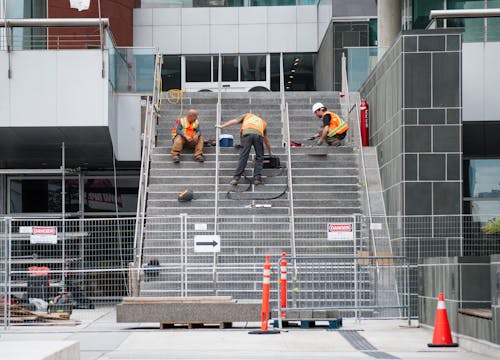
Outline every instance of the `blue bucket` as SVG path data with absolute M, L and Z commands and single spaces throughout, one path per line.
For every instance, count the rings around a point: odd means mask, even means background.
M 229 134 L 221 134 L 219 138 L 219 146 L 222 147 L 233 147 L 233 136 Z

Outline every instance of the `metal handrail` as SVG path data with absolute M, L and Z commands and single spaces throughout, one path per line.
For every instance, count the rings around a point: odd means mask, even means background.
M 429 15 L 429 19 L 434 20 L 439 19 L 462 18 L 479 18 L 496 17 L 500 17 L 500 8 L 495 8 L 493 9 L 464 9 L 442 10 L 431 10 Z
M 356 127 L 358 130 L 358 134 L 360 153 L 362 173 L 362 179 L 364 183 L 364 189 L 366 200 L 368 214 L 370 225 L 372 221 L 371 206 L 367 179 L 366 166 L 363 149 L 361 142 L 361 129 L 359 125 L 359 110 L 357 101 L 353 108 L 355 109 L 356 117 Z M 350 95 L 348 86 L 347 75 L 347 68 L 345 59 L 345 55 L 343 52 L 342 57 L 342 88 L 345 94 L 347 111 L 347 116 L 350 116 L 351 109 L 350 108 Z M 375 244 L 375 240 L 374 236 L 373 231 L 370 226 L 369 232 L 372 242 L 375 257 L 377 253 Z M 377 266 L 378 269 L 378 263 Z
M 98 27 L 103 26 L 101 27 L 105 28 L 109 27 L 109 19 L 107 18 L 37 18 L 31 18 L 17 19 L 4 19 L 4 21 L 0 23 L 0 27 Z
M 295 221 L 293 193 L 293 184 L 292 177 L 290 140 L 290 136 L 288 103 L 286 102 L 284 81 L 284 73 L 283 52 L 280 55 L 280 97 L 281 101 L 280 104 L 282 128 L 282 143 L 285 148 L 285 153 L 287 157 L 287 181 L 289 201 L 290 234 L 290 244 L 292 255 L 296 257 L 295 228 Z M 294 272 L 293 281 L 295 281 L 297 276 L 297 269 L 294 265 Z
M 220 148 L 219 144 L 220 132 L 221 131 L 219 127 L 216 127 L 216 147 L 215 170 L 215 186 L 214 227 L 214 235 L 217 235 L 218 230 L 218 226 L 219 196 L 219 166 Z M 217 97 L 216 120 L 216 125 L 221 125 L 222 110 L 221 103 L 222 81 L 222 65 L 221 52 L 218 55 L 218 77 L 217 84 L 218 82 L 217 93 L 218 97 Z M 217 271 L 218 261 L 218 257 L 217 253 L 214 253 L 213 256 L 212 277 L 214 293 L 218 292 L 217 291 L 216 287 Z
M 146 213 L 147 195 L 149 176 L 151 151 L 154 146 L 154 142 L 156 135 L 156 130 L 157 120 L 160 111 L 161 93 L 161 75 L 162 55 L 157 53 L 155 61 L 154 82 L 152 98 L 148 97 L 147 102 L 145 125 L 143 135 L 143 144 L 139 182 L 136 220 L 134 240 L 134 250 L 135 254 L 134 263 L 135 267 L 139 270 L 142 266 L 142 251 L 144 239 L 144 229 Z M 139 276 L 136 277 L 138 282 Z

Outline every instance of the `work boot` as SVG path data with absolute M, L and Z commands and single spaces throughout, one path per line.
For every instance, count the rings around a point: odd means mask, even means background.
M 205 160 L 203 155 L 198 156 L 196 159 L 195 157 L 195 161 L 203 163 Z
M 230 185 L 235 186 L 239 184 L 240 180 L 235 178 L 234 178 L 230 181 Z
M 254 179 L 254 185 L 264 185 L 264 183 L 262 179 L 258 178 L 256 179 Z
M 172 158 L 173 163 L 180 163 L 180 157 L 178 156 L 176 156 Z

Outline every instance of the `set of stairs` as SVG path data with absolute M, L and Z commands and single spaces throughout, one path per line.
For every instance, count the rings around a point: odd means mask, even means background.
M 198 110 L 202 134 L 206 142 L 216 138 L 215 130 L 217 95 L 213 93 L 186 93 L 181 104 L 163 104 L 158 130 L 158 138 L 151 159 L 143 258 L 145 265 L 152 259 L 158 259 L 161 266 L 160 275 L 153 277 L 144 276 L 140 288 L 142 296 L 165 296 L 230 295 L 238 299 L 260 299 L 261 271 L 264 254 L 271 254 L 274 268 L 282 252 L 292 253 L 292 228 L 297 256 L 320 255 L 333 257 L 340 254 L 351 255 L 356 251 L 352 241 L 327 241 L 327 223 L 353 223 L 355 232 L 361 231 L 355 216 L 361 213 L 358 161 L 359 153 L 349 142 L 342 147 L 313 146 L 302 140 L 313 134 L 320 123 L 311 112 L 312 103 L 321 102 L 334 112 L 341 113 L 338 93 L 326 92 L 286 93 L 289 110 L 291 140 L 308 146 L 291 148 L 291 164 L 288 164 L 283 141 L 279 93 L 228 93 L 222 95 L 222 123 L 246 112 L 260 113 L 268 125 L 268 133 L 274 154 L 280 157 L 283 169 L 265 169 L 263 175 L 265 186 L 246 185 L 244 178 L 236 188 L 229 185 L 238 161 L 239 150 L 235 148 L 219 148 L 218 207 L 216 211 L 216 147 L 210 146 L 204 147 L 205 163 L 194 162 L 192 149 L 183 150 L 180 164 L 174 164 L 170 157 L 171 143 L 170 132 L 176 118 L 185 115 L 190 108 Z M 352 262 L 338 263 L 335 271 L 326 272 L 315 280 L 306 274 L 299 274 L 295 285 L 303 289 L 304 306 L 308 304 L 307 297 L 315 281 L 331 288 L 331 300 L 341 301 L 354 280 Z M 215 255 L 210 253 L 194 253 L 194 236 L 218 234 L 221 239 L 221 251 Z M 192 202 L 182 203 L 177 201 L 177 194 L 184 189 L 193 189 L 195 196 Z M 233 135 L 235 144 L 239 143 L 239 126 L 224 128 L 224 133 Z M 293 194 L 293 202 L 287 187 L 287 166 L 291 166 Z M 253 175 L 253 159 L 251 154 L 245 174 L 250 179 Z M 358 274 L 358 279 L 369 283 L 369 275 Z

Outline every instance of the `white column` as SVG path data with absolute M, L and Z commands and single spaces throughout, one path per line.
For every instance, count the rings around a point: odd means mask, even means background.
M 390 47 L 401 30 L 401 0 L 378 0 L 377 10 L 378 18 L 378 47 L 385 48 Z
M 0 27 L 0 50 L 4 50 L 6 49 L 5 38 L 5 29 L 6 28 Z M 0 0 L 0 21 L 3 22 L 6 16 L 5 15 L 6 4 L 5 1 L 7 0 Z

